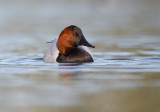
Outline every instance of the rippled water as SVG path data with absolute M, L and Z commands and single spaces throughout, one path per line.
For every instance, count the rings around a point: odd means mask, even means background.
M 160 31 L 159 33 L 160 26 L 159 1 L 157 0 L 150 1 L 144 0 L 96 0 L 74 1 L 70 0 L 66 1 L 34 0 L 33 1 L 27 0 L 17 0 L 13 1 L 0 1 L 0 54 L 0 110 L 4 112 L 51 112 L 55 111 L 66 112 L 140 112 L 160 112 Z M 42 59 L 44 51 L 50 46 L 46 42 L 58 37 L 59 34 L 63 28 L 74 23 L 81 28 L 85 36 L 96 48 L 91 50 L 93 54 L 95 62 L 91 63 L 75 64 L 44 63 Z

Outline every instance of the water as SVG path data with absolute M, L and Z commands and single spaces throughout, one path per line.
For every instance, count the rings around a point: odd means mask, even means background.
M 54 1 L 47 0 L 43 1 L 33 0 L 35 1 L 21 0 L 17 0 L 13 1 L 0 1 L 0 46 L 0 110 L 4 112 L 51 112 L 55 111 L 66 112 L 109 112 L 159 112 L 160 110 L 159 103 L 160 105 L 160 35 L 159 31 L 160 27 L 159 21 L 160 17 L 159 11 L 160 9 L 158 0 L 149 1 L 145 0 L 88 0 L 74 1 L 70 0 Z M 74 64 L 45 63 L 42 61 L 43 53 L 50 46 L 46 42 L 58 37 L 59 34 L 63 28 L 74 23 L 81 28 L 88 41 L 97 47 L 91 50 L 94 57 L 94 63 Z

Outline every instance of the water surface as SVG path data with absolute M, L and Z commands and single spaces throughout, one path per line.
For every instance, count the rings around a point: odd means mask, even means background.
M 143 0 L 89 0 L 85 1 L 81 0 L 74 1 L 70 0 L 66 1 L 34 0 L 35 1 L 25 0 L 16 0 L 14 1 L 0 1 L 0 46 L 0 110 L 4 112 L 51 112 L 55 111 L 66 112 L 133 112 L 159 112 L 160 110 L 159 103 L 160 105 L 160 31 L 159 33 L 160 26 L 159 22 L 160 18 L 159 9 L 160 11 L 159 1 L 155 0 L 151 1 Z M 94 57 L 94 63 L 74 64 L 44 63 L 42 59 L 44 51 L 50 46 L 46 42 L 58 37 L 62 29 L 71 24 L 75 24 L 81 28 L 85 36 L 96 48 L 91 50 Z

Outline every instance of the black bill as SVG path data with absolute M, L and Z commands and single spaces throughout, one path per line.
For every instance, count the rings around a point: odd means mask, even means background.
M 83 45 L 89 47 L 94 48 L 96 47 L 92 45 L 84 38 L 86 37 L 82 37 L 81 41 L 80 41 L 79 45 Z

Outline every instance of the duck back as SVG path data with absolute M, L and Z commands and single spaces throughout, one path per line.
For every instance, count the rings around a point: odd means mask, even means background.
M 60 52 L 59 55 L 56 60 L 57 62 L 62 63 L 82 63 L 89 62 L 93 62 L 93 59 L 91 55 L 86 51 L 80 48 L 74 48 L 76 49 L 72 50 L 73 51 L 65 55 L 62 55 Z

